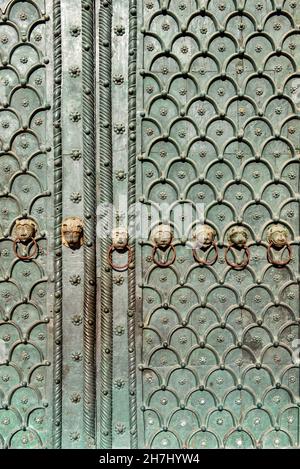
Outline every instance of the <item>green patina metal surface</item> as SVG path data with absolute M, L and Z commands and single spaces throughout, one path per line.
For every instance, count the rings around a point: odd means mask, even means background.
M 51 102 L 52 73 L 48 56 L 47 35 L 51 46 L 52 31 L 43 1 L 33 2 L 14 2 L 2 1 L 0 23 L 0 90 L 1 95 L 0 120 L 0 277 L 0 448 L 38 448 L 51 445 L 52 435 L 52 405 L 53 369 L 52 355 L 53 345 L 52 326 L 53 308 L 52 304 L 53 286 L 51 282 L 53 257 L 53 218 L 47 215 L 53 211 L 53 174 L 49 170 L 53 165 L 52 115 L 49 111 Z M 38 254 L 34 256 L 34 247 L 29 244 L 26 251 L 32 259 L 19 259 L 14 252 L 14 240 L 17 236 L 16 223 L 21 219 L 36 223 L 35 239 L 38 246 Z M 19 243 L 18 252 L 20 257 L 27 255 Z
M 163 2 L 145 0 L 139 4 L 139 83 L 138 110 L 141 114 L 138 173 L 141 183 L 136 193 L 147 204 L 154 204 L 161 219 L 167 219 L 170 207 L 193 205 L 203 202 L 204 222 L 215 229 L 219 246 L 219 260 L 212 266 L 199 266 L 181 238 L 175 237 L 177 261 L 169 268 L 154 267 L 148 241 L 141 250 L 142 281 L 142 380 L 140 398 L 143 414 L 145 445 L 154 448 L 270 448 L 297 447 L 299 443 L 299 369 L 291 357 L 299 335 L 298 241 L 299 237 L 299 124 L 296 94 L 299 57 L 297 24 L 300 12 L 298 2 L 247 1 L 241 2 L 215 0 L 206 2 L 176 0 Z M 267 261 L 267 230 L 278 222 L 287 228 L 292 246 L 292 260 L 286 267 L 274 266 Z M 245 228 L 250 255 L 249 265 L 242 270 L 229 267 L 230 256 L 225 256 L 229 230 L 237 225 Z M 174 230 L 179 230 L 178 219 L 174 218 Z
M 84 0 L 0 0 L 0 448 L 280 448 L 299 447 L 299 211 L 300 1 L 246 0 Z M 128 226 L 128 240 L 124 250 L 118 248 L 122 232 Z M 206 246 L 194 244 L 205 233 Z M 128 256 L 128 264 L 121 270 L 118 265 Z M 76 244 L 82 225 L 84 239 Z M 119 229 L 117 242 L 112 227 Z

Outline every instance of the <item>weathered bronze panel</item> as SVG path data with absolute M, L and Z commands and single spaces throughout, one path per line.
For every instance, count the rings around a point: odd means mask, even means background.
M 299 215 L 300 1 L 289 0 L 135 0 L 0 0 L 0 448 L 299 448 L 299 238 Z
M 299 331 L 299 101 L 298 97 L 299 77 L 299 2 L 245 1 L 166 1 L 146 0 L 138 4 L 138 110 L 139 130 L 137 199 L 152 210 L 148 235 L 140 248 L 142 261 L 136 265 L 143 302 L 141 318 L 142 327 L 136 334 L 143 334 L 141 362 L 138 373 L 142 374 L 142 389 L 139 393 L 140 445 L 153 448 L 285 448 L 299 445 Z M 156 262 L 151 231 L 156 225 L 170 222 L 174 232 L 172 245 L 176 252 L 176 262 L 168 264 Z M 201 222 L 209 226 L 216 232 L 217 243 L 214 247 L 203 244 L 193 252 L 189 243 L 193 238 L 193 231 Z

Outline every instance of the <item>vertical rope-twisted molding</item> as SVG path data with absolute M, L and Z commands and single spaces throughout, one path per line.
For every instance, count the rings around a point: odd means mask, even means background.
M 129 96 L 129 156 L 128 167 L 129 174 L 128 197 L 128 222 L 131 229 L 135 224 L 135 212 L 134 208 L 136 203 L 136 111 L 136 71 L 137 49 L 137 0 L 130 0 L 129 5 L 129 60 L 128 64 L 129 82 L 129 88 L 128 92 Z M 136 307 L 136 283 L 135 260 L 135 236 L 133 236 L 129 243 L 133 246 L 133 268 L 129 269 L 128 280 L 128 335 L 129 357 L 129 410 L 131 443 L 131 448 L 136 449 L 138 444 L 137 433 L 137 413 L 136 390 L 136 349 L 135 345 Z
M 112 137 L 111 130 L 112 124 L 111 89 L 111 38 L 112 16 L 112 0 L 101 0 L 99 18 L 99 29 L 100 46 L 99 48 L 100 98 L 100 202 L 104 206 L 110 207 L 113 202 L 112 171 Z M 101 240 L 101 395 L 100 415 L 101 427 L 100 447 L 104 449 L 111 448 L 112 444 L 112 325 L 113 321 L 112 312 L 112 274 L 107 261 L 107 255 L 110 245 L 110 240 L 104 236 Z
M 84 380 L 84 391 L 83 414 L 84 430 L 90 447 L 95 445 L 96 415 L 96 365 L 95 358 L 96 286 L 96 239 L 95 235 L 96 205 L 96 183 L 95 170 L 96 166 L 95 155 L 95 107 L 94 84 L 95 79 L 94 42 L 94 0 L 82 0 L 82 22 L 83 60 L 82 69 L 83 91 L 83 144 L 84 178 L 84 210 L 85 218 L 84 275 L 84 360 L 83 364 Z
M 62 213 L 62 146 L 61 123 L 61 89 L 62 67 L 61 30 L 61 4 L 60 0 L 54 0 L 53 5 L 54 48 L 53 52 L 54 56 L 54 83 L 53 96 L 54 142 L 54 208 L 55 212 L 54 217 L 54 239 L 55 261 L 54 267 L 55 287 L 54 329 L 54 364 L 53 371 L 54 375 L 53 384 L 53 421 L 54 425 L 53 438 L 53 447 L 57 449 L 61 448 L 62 428 L 62 248 L 61 235 Z

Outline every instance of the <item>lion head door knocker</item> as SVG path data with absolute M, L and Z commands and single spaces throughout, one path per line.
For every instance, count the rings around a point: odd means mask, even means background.
M 228 265 L 237 270 L 241 270 L 245 268 L 249 264 L 250 260 L 250 251 L 247 245 L 248 238 L 248 234 L 244 227 L 236 227 L 231 228 L 228 233 L 228 242 L 229 244 L 225 252 L 225 258 Z M 231 262 L 228 257 L 228 254 L 231 253 L 235 258 L 239 257 L 239 252 L 243 250 L 243 257 L 241 262 Z
M 13 245 L 15 256 L 22 260 L 30 260 L 36 257 L 38 251 L 38 247 L 36 239 L 37 227 L 36 223 L 30 219 L 24 218 L 16 221 L 15 230 L 14 228 L 15 236 L 14 245 Z
M 84 241 L 83 235 L 84 231 L 84 225 L 82 219 L 75 217 L 68 217 L 63 220 L 62 227 L 62 244 L 72 250 L 78 250 L 83 245 Z
M 267 233 L 268 248 L 267 253 L 268 262 L 276 266 L 284 266 L 288 264 L 291 260 L 292 256 L 292 250 L 288 238 L 289 233 L 287 228 L 280 224 L 273 224 L 269 229 Z M 282 256 L 287 249 L 287 259 L 282 260 Z M 279 259 L 275 254 L 277 253 L 281 258 Z
M 167 224 L 162 224 L 155 227 L 152 232 L 152 241 L 154 245 L 152 255 L 153 261 L 157 266 L 165 268 L 171 266 L 175 262 L 176 258 L 176 252 L 175 248 L 172 243 L 173 241 L 173 232 L 171 226 Z
M 113 270 L 120 272 L 127 270 L 132 262 L 133 254 L 132 249 L 128 243 L 129 239 L 128 230 L 124 227 L 115 228 L 112 232 L 112 244 L 109 250 L 108 257 L 108 261 Z M 119 255 L 127 253 L 128 257 L 127 263 L 123 265 L 114 264 L 113 259 L 113 255 L 116 251 Z
M 192 236 L 193 244 L 193 254 L 195 261 L 202 265 L 211 266 L 217 261 L 219 256 L 218 251 L 217 243 L 215 240 L 216 235 L 216 231 L 212 227 L 208 225 L 202 225 L 195 229 Z M 215 254 L 211 260 L 208 260 L 209 253 L 213 250 Z M 199 257 L 198 252 L 200 250 L 204 252 L 206 258 L 202 257 Z

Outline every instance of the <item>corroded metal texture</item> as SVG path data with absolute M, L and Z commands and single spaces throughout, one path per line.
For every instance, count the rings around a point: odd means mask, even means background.
M 295 359 L 295 349 L 299 351 L 299 122 L 298 117 L 299 23 L 300 17 L 299 2 L 248 1 L 144 0 L 139 3 L 138 92 L 137 107 L 141 117 L 138 154 L 139 160 L 137 173 L 141 181 L 135 197 L 149 207 L 152 203 L 161 221 L 168 219 L 170 207 L 175 233 L 176 262 L 168 268 L 153 265 L 151 238 L 139 247 L 142 259 L 136 268 L 143 298 L 142 323 L 142 358 L 138 373 L 142 375 L 142 391 L 139 395 L 140 445 L 153 448 L 260 448 L 297 447 L 299 443 L 299 368 Z M 219 258 L 212 265 L 196 262 L 187 242 L 194 226 L 199 222 L 196 203 L 203 205 L 203 222 L 214 228 L 218 242 Z M 281 263 L 272 262 L 268 234 L 279 223 L 285 227 L 290 241 L 279 246 L 271 245 L 273 256 L 282 256 Z M 180 227 L 172 214 L 179 203 L 181 207 L 192 207 L 192 222 L 184 236 L 178 234 Z M 212 248 L 207 260 L 216 256 Z M 286 251 L 275 252 L 278 247 Z
M 0 29 L 0 127 L 0 299 L 0 448 L 43 448 L 52 446 L 52 438 L 57 446 L 60 438 L 59 425 L 53 428 L 52 409 L 55 417 L 59 422 L 61 412 L 60 389 L 60 348 L 58 344 L 54 352 L 54 367 L 52 361 L 53 338 L 52 333 L 53 299 L 53 235 L 55 228 L 52 217 L 48 217 L 48 213 L 53 213 L 53 177 L 51 92 L 52 86 L 52 56 L 51 43 L 52 31 L 48 14 L 52 13 L 51 6 L 47 6 L 40 0 L 19 2 L 11 1 L 1 2 Z M 54 113 L 56 119 L 59 112 L 59 89 L 54 92 Z M 59 206 L 60 182 L 57 176 L 55 188 L 55 205 Z M 59 135 L 57 130 L 54 141 L 55 157 L 59 158 Z M 60 291 L 59 272 L 59 261 L 56 265 L 56 291 Z M 54 19 L 58 20 L 57 2 L 54 2 Z M 56 340 L 59 336 L 59 323 L 55 321 Z M 55 48 L 59 63 L 59 45 L 56 41 Z M 53 372 L 56 380 L 53 388 Z M 55 77 L 59 79 L 59 68 Z M 59 212 L 55 221 L 59 221 Z
M 137 79 L 136 75 L 137 45 L 137 0 L 129 0 L 129 48 L 128 55 L 129 59 L 128 64 L 128 108 L 129 130 L 128 157 L 128 172 L 129 176 L 128 189 L 128 225 L 130 226 L 135 223 L 134 207 L 136 206 L 136 106 L 136 93 Z M 137 321 L 136 311 L 137 307 L 136 296 L 136 279 L 135 262 L 136 254 L 135 250 L 136 236 L 131 236 L 130 243 L 133 247 L 133 256 L 132 260 L 133 268 L 129 270 L 128 285 L 128 352 L 129 350 L 128 365 L 129 397 L 129 413 L 130 443 L 133 449 L 138 448 L 137 421 L 137 404 L 136 395 L 137 391 L 136 374 L 136 354 L 135 329 Z
M 300 2 L 289 0 L 71 0 L 0 0 L 0 448 L 287 448 L 300 446 L 299 419 L 299 216 Z
M 54 208 L 55 212 L 54 241 L 55 267 L 54 278 L 55 284 L 54 327 L 53 337 L 54 347 L 54 363 L 53 386 L 53 396 L 54 400 L 53 411 L 53 417 L 54 427 L 52 444 L 54 448 L 58 449 L 61 447 L 62 431 L 62 265 L 62 247 L 61 234 L 62 212 L 62 146 L 61 123 L 61 82 L 62 78 L 61 35 L 61 9 L 60 0 L 55 0 L 53 4 L 53 16 L 54 38 L 53 48 L 54 58 L 53 116 L 54 122 L 54 130 L 53 134 L 54 148 Z
M 100 185 L 100 203 L 104 206 L 110 206 L 113 202 L 112 169 L 112 134 L 111 129 L 112 123 L 111 100 L 111 38 L 112 4 L 111 0 L 102 0 L 100 9 L 99 22 L 100 41 L 99 39 L 100 66 L 100 141 L 101 175 L 99 183 Z M 100 346 L 101 350 L 101 378 L 100 382 L 101 392 L 100 419 L 100 444 L 101 448 L 110 448 L 112 444 L 112 327 L 112 275 L 107 258 L 111 243 L 110 237 L 103 237 L 100 244 L 101 254 L 101 324 L 100 328 L 101 332 Z
M 84 172 L 84 194 L 85 236 L 84 259 L 84 370 L 84 415 L 83 415 L 85 430 L 91 446 L 95 446 L 96 412 L 95 349 L 96 297 L 96 242 L 95 235 L 96 213 L 96 182 L 95 169 L 96 163 L 95 140 L 95 88 L 94 84 L 95 80 L 94 72 L 95 68 L 94 23 L 94 0 L 82 2 L 83 73 L 83 97 L 82 101 L 83 119 L 83 150 Z

